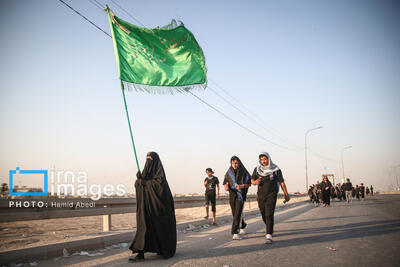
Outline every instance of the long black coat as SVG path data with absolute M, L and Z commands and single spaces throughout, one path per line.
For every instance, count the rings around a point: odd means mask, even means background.
M 134 253 L 139 252 L 152 252 L 157 253 L 165 258 L 169 258 L 175 255 L 177 241 L 176 222 L 173 198 L 168 184 L 162 164 L 157 153 L 151 152 L 147 154 L 153 159 L 147 159 L 141 176 L 135 182 L 137 208 L 136 215 L 137 229 L 136 234 L 130 248 Z
M 322 193 L 322 200 L 324 204 L 330 204 L 330 196 L 332 185 L 330 181 L 328 179 L 325 183 L 324 179 L 320 184 Z M 329 187 L 328 188 L 328 189 L 325 188 Z

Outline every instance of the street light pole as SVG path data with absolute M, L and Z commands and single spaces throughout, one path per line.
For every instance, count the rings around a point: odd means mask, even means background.
M 389 185 L 388 187 L 389 191 L 393 191 L 393 186 L 391 178 L 391 171 L 386 171 L 386 176 L 388 177 Z
M 344 165 L 343 154 L 344 150 L 352 148 L 352 146 L 346 146 L 348 147 L 344 147 L 341 152 L 342 169 L 342 184 L 345 183 L 345 178 Z
M 392 166 L 392 168 L 394 168 L 395 175 L 397 186 L 397 192 L 399 190 L 399 186 L 397 172 L 397 168 L 400 167 L 400 165 L 395 165 L 397 166 Z
M 308 172 L 307 155 L 307 148 L 308 150 L 307 143 L 307 137 L 308 133 L 314 130 L 317 130 L 323 128 L 322 126 L 318 126 L 320 127 L 313 128 L 306 131 L 305 136 L 305 162 L 306 178 L 306 193 L 308 190 Z

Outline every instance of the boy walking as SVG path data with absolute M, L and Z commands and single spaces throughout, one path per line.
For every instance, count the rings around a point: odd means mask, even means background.
M 350 179 L 346 179 L 346 183 L 344 184 L 344 188 L 346 196 L 346 200 L 347 204 L 352 203 L 352 193 L 353 187 L 351 181 L 350 183 Z
M 205 197 L 206 203 L 205 202 L 206 214 L 205 219 L 209 219 L 209 204 L 211 201 L 211 209 L 213 214 L 212 225 L 216 224 L 215 220 L 216 214 L 216 201 L 219 197 L 219 181 L 217 177 L 213 175 L 214 173 L 212 169 L 207 167 L 206 172 L 207 176 L 204 181 L 204 185 L 206 189 L 205 193 Z

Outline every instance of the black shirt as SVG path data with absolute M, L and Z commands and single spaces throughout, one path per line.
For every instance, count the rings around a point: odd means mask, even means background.
M 217 177 L 213 176 L 210 178 L 211 177 L 206 177 L 204 181 L 205 182 L 207 182 L 206 189 L 206 193 L 216 193 L 216 185 L 220 184 L 219 183 L 219 181 Z
M 344 185 L 344 190 L 347 191 L 352 191 L 352 183 L 350 182 L 346 182 Z
M 325 181 L 327 182 L 323 181 L 320 183 L 321 189 L 323 191 L 330 191 L 332 187 L 332 185 L 330 181 L 329 180 Z M 328 189 L 325 188 L 329 187 L 328 188 Z
M 284 182 L 284 181 L 281 170 L 280 169 L 274 172 L 267 176 L 260 176 L 257 172 L 257 167 L 256 167 L 253 172 L 251 180 L 256 180 L 261 177 L 261 182 L 258 186 L 258 189 L 257 194 L 261 196 L 266 196 L 272 194 L 272 193 L 277 194 L 279 190 L 278 183 L 280 183 Z
M 363 193 L 361 194 L 365 194 L 365 187 L 364 186 L 360 186 L 360 191 Z

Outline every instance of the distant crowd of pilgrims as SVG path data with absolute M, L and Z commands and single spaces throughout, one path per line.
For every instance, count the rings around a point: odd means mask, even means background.
M 331 199 L 336 199 L 339 201 L 346 201 L 347 203 L 351 203 L 353 198 L 360 200 L 365 200 L 365 195 L 369 195 L 373 196 L 374 190 L 372 184 L 370 187 L 366 186 L 362 183 L 354 187 L 350 180 L 351 179 L 346 179 L 346 182 L 341 184 L 339 183 L 334 187 L 325 175 L 322 182 L 317 181 L 316 184 L 311 185 L 308 190 L 308 194 L 310 201 L 314 203 L 315 206 L 318 206 L 322 203 L 324 207 L 329 206 Z

